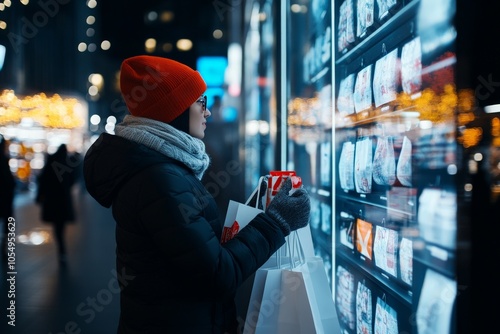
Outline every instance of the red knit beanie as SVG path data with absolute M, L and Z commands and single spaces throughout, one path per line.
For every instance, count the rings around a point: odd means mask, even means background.
M 135 116 L 148 118 L 169 123 L 189 108 L 206 90 L 206 84 L 198 72 L 183 64 L 170 59 L 153 56 L 142 55 L 125 59 L 121 65 L 120 84 L 121 93 L 131 114 Z

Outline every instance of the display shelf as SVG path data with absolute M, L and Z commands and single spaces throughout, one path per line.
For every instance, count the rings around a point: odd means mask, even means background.
M 352 267 L 356 268 L 357 270 L 362 272 L 363 276 L 367 279 L 374 281 L 377 285 L 381 285 L 385 289 L 384 291 L 390 294 L 399 299 L 399 301 L 403 303 L 409 307 L 412 302 L 412 292 L 410 288 L 406 288 L 401 285 L 398 281 L 390 276 L 374 270 L 371 266 L 366 265 L 365 261 L 364 261 L 358 257 L 354 257 L 347 253 L 338 250 L 337 252 L 344 262 L 348 263 Z
M 455 266 L 454 268 L 456 254 L 454 250 L 447 249 L 439 245 L 434 244 L 426 241 L 417 239 L 417 243 L 418 241 L 422 247 L 418 248 L 414 252 L 414 260 L 418 261 L 423 264 L 427 267 L 431 268 L 440 273 L 451 278 L 455 276 Z
M 352 48 L 348 50 L 338 58 L 335 62 L 336 65 L 349 62 L 358 57 L 366 53 L 371 47 L 379 42 L 392 33 L 400 26 L 414 18 L 417 12 L 420 0 L 413 0 L 406 5 L 393 16 L 390 18 L 377 29 Z

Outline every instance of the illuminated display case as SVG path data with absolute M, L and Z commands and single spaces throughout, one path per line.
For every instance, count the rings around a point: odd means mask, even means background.
M 295 170 L 303 180 L 303 184 L 311 195 L 311 217 L 310 224 L 315 254 L 322 257 L 331 280 L 332 266 L 332 129 L 333 112 L 332 99 L 332 50 L 331 1 L 317 0 L 315 1 L 304 1 L 297 5 L 287 2 L 286 49 L 286 102 L 287 118 L 286 161 L 288 170 Z
M 436 2 L 427 0 L 391 1 L 344 0 L 336 2 L 334 39 L 335 65 L 335 148 L 335 252 L 334 285 L 338 316 L 342 333 L 456 333 L 457 261 L 458 200 L 460 191 L 457 186 L 461 171 L 460 135 L 457 131 L 457 114 L 467 115 L 472 96 L 465 93 L 459 96 L 455 83 L 457 57 L 455 47 L 456 31 L 454 24 L 456 5 L 454 0 Z
M 495 23 L 495 15 L 487 1 L 443 0 L 342 0 L 330 2 L 318 0 L 297 3 L 287 2 L 282 8 L 286 23 L 280 31 L 286 31 L 284 88 L 281 92 L 287 105 L 286 167 L 298 171 L 311 195 L 312 211 L 310 224 L 315 250 L 331 268 L 330 278 L 341 333 L 458 333 L 483 332 L 494 315 L 493 309 L 484 307 L 475 316 L 475 306 L 484 304 L 486 296 L 498 296 L 498 288 L 491 281 L 496 275 L 492 263 L 480 264 L 493 252 L 497 237 L 486 230 L 500 221 L 500 162 L 499 158 L 500 134 L 500 57 L 500 45 L 494 41 L 500 30 Z

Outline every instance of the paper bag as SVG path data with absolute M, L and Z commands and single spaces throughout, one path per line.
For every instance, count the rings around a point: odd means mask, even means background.
M 332 294 L 326 273 L 324 264 L 322 259 L 318 257 L 307 258 L 304 263 L 292 269 L 284 269 L 282 273 L 282 298 L 284 303 L 279 310 L 278 333 L 288 334 L 295 333 L 334 333 L 339 331 L 339 326 Z
M 263 211 L 254 207 L 249 206 L 232 200 L 230 200 L 228 207 L 223 229 L 221 240 L 221 243 L 224 243 L 231 239 L 243 228 L 256 216 Z
M 262 303 L 249 306 L 245 333 L 281 333 L 285 334 L 304 333 L 337 333 L 339 329 L 335 306 L 323 261 L 320 257 L 304 257 L 298 233 L 295 232 L 287 238 L 287 242 L 282 248 L 288 248 L 287 256 L 282 257 L 277 269 L 260 269 L 256 276 L 252 293 L 258 296 L 262 292 Z M 261 276 L 266 275 L 264 284 Z M 279 275 L 280 283 L 276 282 Z M 298 243 L 298 248 L 294 248 L 296 243 Z M 255 323 L 255 329 L 251 325 Z
M 287 249 L 286 244 L 268 259 L 262 267 L 257 270 L 254 276 L 252 289 L 250 294 L 243 334 L 266 333 L 270 333 L 275 334 L 278 320 L 278 309 L 282 306 L 281 289 L 281 273 L 284 268 L 289 267 L 293 259 Z
M 275 268 L 261 268 L 256 272 L 249 304 L 243 334 L 275 334 L 278 320 L 279 309 L 283 302 L 280 294 L 281 288 L 281 269 Z

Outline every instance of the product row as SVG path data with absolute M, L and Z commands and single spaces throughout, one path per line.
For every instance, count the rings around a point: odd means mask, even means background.
M 343 143 L 338 165 L 340 185 L 344 191 L 354 190 L 358 193 L 366 194 L 372 192 L 373 182 L 382 186 L 392 186 L 397 184 L 408 187 L 412 187 L 412 143 L 408 137 L 404 135 L 401 147 L 396 153 L 394 146 L 394 137 L 385 136 L 376 138 L 375 150 L 373 147 L 373 139 L 370 137 L 361 137 L 357 139 L 355 143 L 348 141 Z
M 384 22 L 390 15 L 402 7 L 402 0 L 345 0 L 340 6 L 338 14 L 338 22 L 337 39 L 338 41 L 337 48 L 340 53 L 345 53 L 358 42 L 374 32 L 378 26 Z
M 408 238 L 403 236 L 398 230 L 381 225 L 375 225 L 363 219 L 354 217 L 345 212 L 341 212 L 340 232 L 339 235 L 340 243 L 352 250 L 362 259 L 373 264 L 389 277 L 398 278 L 408 286 L 412 286 L 413 270 L 413 242 Z
M 451 130 L 446 126 L 435 126 L 425 130 L 417 129 L 418 132 L 388 133 L 361 135 L 340 143 L 340 153 L 337 167 L 340 187 L 344 192 L 354 191 L 360 194 L 368 194 L 381 190 L 385 191 L 387 187 L 412 187 L 415 183 L 415 178 L 420 176 L 414 170 L 445 170 L 447 175 L 454 173 L 456 158 L 455 150 L 456 146 Z M 370 129 L 366 133 L 376 133 Z M 428 185 L 420 183 L 424 187 Z
M 369 64 L 356 73 L 350 73 L 340 81 L 337 102 L 337 109 L 341 116 L 345 116 L 372 109 L 373 105 L 377 108 L 395 101 L 401 91 L 410 95 L 419 92 L 422 86 L 422 55 L 421 51 L 420 38 L 416 37 L 401 47 L 401 51 L 397 48 L 389 52 L 375 62 L 375 64 Z
M 407 331 L 415 325 L 420 333 L 449 333 L 451 316 L 456 295 L 456 282 L 449 278 L 435 271 L 428 269 L 425 274 L 416 312 L 411 316 L 401 314 L 406 309 L 397 305 L 393 298 L 389 300 L 388 296 L 367 280 L 360 280 L 358 276 L 339 264 L 336 274 L 337 276 L 336 297 L 337 310 L 341 326 L 350 333 L 374 333 L 395 334 Z

